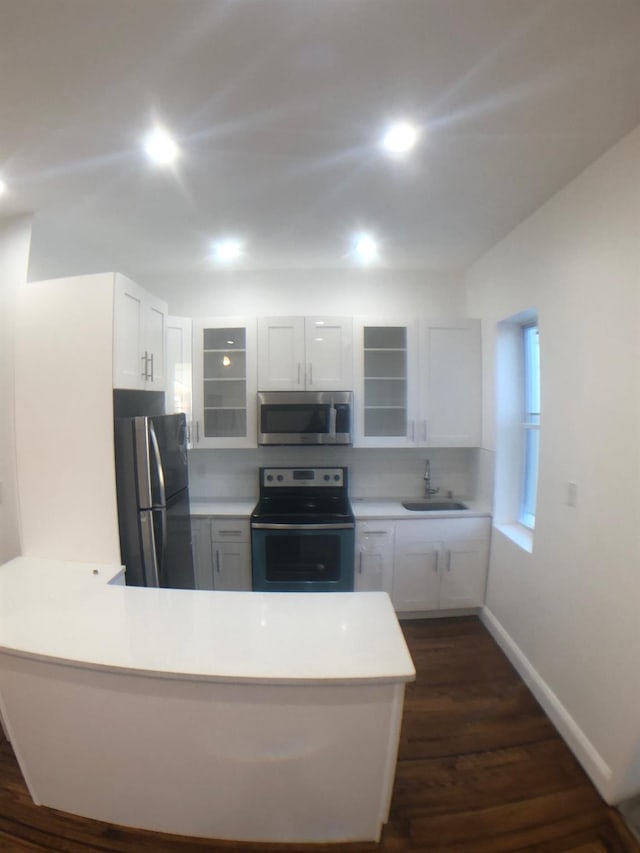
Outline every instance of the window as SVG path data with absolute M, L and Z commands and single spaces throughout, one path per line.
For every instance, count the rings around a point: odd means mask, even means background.
M 496 440 L 494 504 L 494 525 L 506 536 L 523 549 L 532 553 L 536 511 L 540 422 L 540 372 L 538 315 L 535 309 L 529 309 L 499 322 L 496 331 Z
M 539 330 L 537 324 L 522 326 L 523 360 L 523 373 L 522 377 L 523 395 L 522 445 L 523 453 L 521 499 L 519 518 L 520 523 L 532 529 L 535 527 L 535 517 L 537 490 L 539 446 L 540 412 L 540 371 L 539 348 Z

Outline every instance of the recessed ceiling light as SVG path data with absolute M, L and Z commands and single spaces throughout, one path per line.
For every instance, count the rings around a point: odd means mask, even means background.
M 241 258 L 244 252 L 244 244 L 241 240 L 234 238 L 226 238 L 216 241 L 212 246 L 212 255 L 215 261 L 222 263 L 232 263 Z
M 353 253 L 361 262 L 368 263 L 375 261 L 378 257 L 379 251 L 379 247 L 377 242 L 370 234 L 359 234 L 354 238 L 353 245 Z
M 170 165 L 175 161 L 179 153 L 179 149 L 176 143 L 169 133 L 164 129 L 160 127 L 156 127 L 149 132 L 144 141 L 144 149 L 149 159 L 154 163 L 158 165 Z
M 413 149 L 418 139 L 418 129 L 413 125 L 404 121 L 393 123 L 389 126 L 382 139 L 381 144 L 385 151 L 394 155 L 402 155 L 407 153 Z

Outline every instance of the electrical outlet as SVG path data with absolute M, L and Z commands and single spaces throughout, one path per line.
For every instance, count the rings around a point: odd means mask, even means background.
M 566 494 L 566 503 L 568 506 L 575 507 L 577 502 L 577 483 L 570 481 L 567 483 Z

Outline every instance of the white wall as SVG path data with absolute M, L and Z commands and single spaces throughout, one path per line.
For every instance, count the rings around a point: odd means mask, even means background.
M 0 564 L 20 554 L 20 543 L 16 475 L 14 415 L 14 331 L 16 296 L 18 288 L 26 282 L 32 221 L 30 216 L 7 218 L 0 220 L 0 398 L 2 402 L 0 412 Z
M 640 789 L 640 448 L 640 129 L 625 138 L 472 267 L 467 276 L 469 314 L 482 317 L 484 356 L 483 446 L 490 452 L 495 448 L 494 390 L 496 322 L 533 307 L 539 314 L 541 353 L 542 417 L 538 504 L 533 554 L 526 553 L 494 530 L 487 603 L 489 624 L 508 647 L 606 798 L 614 802 Z M 577 507 L 566 505 L 567 482 L 577 482 Z
M 141 284 L 168 302 L 170 314 L 194 317 L 237 315 L 275 316 L 280 315 L 341 315 L 374 314 L 378 316 L 393 316 L 425 314 L 464 316 L 466 311 L 462 275 L 419 272 L 357 269 L 352 271 L 291 271 L 247 272 L 240 270 L 224 272 L 215 270 L 207 274 L 158 277 L 138 280 Z

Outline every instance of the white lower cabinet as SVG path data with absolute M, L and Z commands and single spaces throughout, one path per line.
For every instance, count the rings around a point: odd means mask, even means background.
M 393 582 L 393 566 L 394 554 L 393 550 L 394 534 L 394 527 L 393 522 L 381 522 L 364 521 L 356 523 L 356 556 L 354 578 L 354 591 L 384 591 L 391 595 Z
M 213 589 L 213 567 L 211 533 L 211 518 L 191 517 L 192 549 L 195 573 L 195 583 L 196 589 Z
M 211 524 L 211 548 L 213 567 L 213 588 L 217 590 L 227 590 L 248 591 L 252 589 L 250 536 L 249 520 L 241 518 L 213 518 Z
M 244 518 L 216 517 L 192 517 L 191 522 L 196 584 L 197 589 L 249 591 L 252 587 L 251 570 L 250 530 L 248 520 Z
M 483 604 L 487 570 L 490 529 L 490 518 L 478 517 L 463 519 L 431 519 L 411 521 L 396 521 L 395 536 L 392 601 L 397 612 L 415 612 L 479 607 Z

